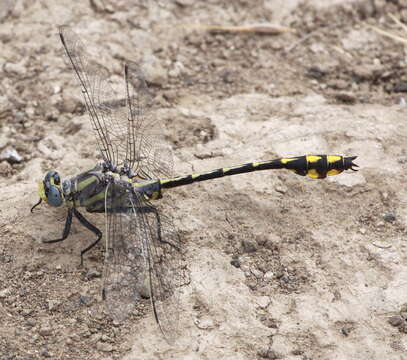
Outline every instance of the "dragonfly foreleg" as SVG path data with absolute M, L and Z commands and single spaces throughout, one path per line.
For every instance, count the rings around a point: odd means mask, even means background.
M 83 226 L 84 226 L 89 230 L 96 234 L 97 238 L 96 240 L 87 247 L 81 251 L 81 261 L 80 266 L 83 266 L 83 258 L 84 254 L 94 247 L 101 239 L 102 237 L 102 232 L 95 226 L 88 221 L 78 210 L 74 209 L 73 208 L 73 212 L 76 217 Z
M 63 233 L 61 238 L 50 240 L 42 240 L 43 243 L 53 243 L 60 242 L 66 239 L 68 236 L 70 232 L 72 221 L 72 217 L 74 209 L 68 209 L 68 212 L 64 228 Z

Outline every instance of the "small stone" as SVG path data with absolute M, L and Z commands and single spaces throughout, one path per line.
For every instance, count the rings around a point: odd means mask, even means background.
M 231 265 L 237 268 L 240 268 L 241 264 L 240 259 L 238 258 L 234 258 L 236 259 L 232 259 L 230 262 Z
M 287 192 L 287 188 L 282 186 L 276 186 L 275 191 L 281 193 L 281 194 L 285 194 Z
M 265 281 L 269 281 L 273 279 L 275 275 L 274 274 L 272 271 L 267 271 L 264 275 L 264 279 Z
M 23 159 L 14 148 L 9 148 L 4 150 L 0 153 L 0 162 L 2 161 L 6 161 L 11 164 L 20 163 L 24 160 Z
M 143 60 L 143 63 L 141 67 L 145 75 L 147 82 L 156 85 L 163 85 L 166 81 L 166 71 L 162 66 L 157 58 L 153 55 L 146 55 Z
M 60 305 L 61 303 L 59 301 L 53 300 L 48 300 L 48 307 L 49 311 L 53 311 L 57 309 Z
M 99 342 L 101 340 L 102 336 L 101 334 L 96 333 L 94 334 L 90 337 L 89 342 L 93 344 Z
M 89 280 L 96 278 L 100 278 L 101 277 L 101 273 L 99 272 L 95 269 L 89 269 L 85 275 L 85 277 L 88 281 Z
M 82 305 L 90 306 L 91 305 L 93 301 L 92 298 L 91 298 L 87 296 L 81 295 L 79 299 L 79 303 Z
M 51 358 L 52 356 L 49 352 L 48 350 L 45 350 L 41 352 L 41 356 L 45 358 Z
M 393 91 L 396 92 L 407 92 L 407 81 L 401 81 L 397 83 L 394 87 Z
M 406 303 L 402 305 L 400 309 L 400 312 L 407 312 L 407 303 Z
M 348 336 L 351 332 L 353 330 L 353 326 L 349 325 L 345 325 L 347 326 L 342 327 L 341 331 L 344 336 Z
M 403 322 L 403 318 L 399 315 L 397 315 L 390 317 L 388 320 L 388 322 L 391 326 L 396 327 L 400 326 L 402 323 Z
M 4 70 L 6 73 L 20 75 L 25 75 L 26 73 L 26 69 L 22 64 L 6 63 L 4 66 Z
M 307 76 L 318 80 L 323 78 L 327 73 L 327 71 L 319 66 L 317 65 L 313 65 L 315 66 L 311 66 L 307 71 Z
M 43 328 L 42 326 L 38 332 L 41 336 L 46 337 L 52 334 L 52 330 L 51 327 L 47 326 L 43 326 Z
M 175 78 L 179 77 L 185 70 L 185 66 L 180 62 L 178 61 L 174 63 L 173 67 L 168 73 L 169 76 Z
M 252 269 L 251 268 L 251 273 L 256 277 L 254 278 L 261 279 L 263 278 L 263 273 L 259 270 L 256 268 Z
M 362 65 L 358 65 L 353 68 L 353 73 L 356 78 L 360 80 L 368 80 L 376 77 L 378 73 L 382 70 L 382 66 L 380 64 L 374 65 L 376 64 L 366 64 Z
M 257 249 L 257 245 L 253 240 L 245 239 L 243 241 L 242 239 L 242 244 L 244 251 L 248 253 L 255 252 Z
M 112 352 L 113 350 L 113 346 L 111 344 L 102 342 L 98 342 L 96 345 L 97 350 L 104 352 Z
M 349 84 L 345 80 L 341 79 L 332 79 L 328 84 L 329 87 L 335 89 L 343 90 L 347 88 L 348 88 Z
M 175 0 L 175 3 L 180 6 L 182 7 L 186 7 L 191 5 L 193 4 L 193 0 Z
M 259 351 L 258 350 L 258 354 L 261 358 L 271 360 L 276 360 L 280 358 L 281 358 L 280 355 L 273 350 L 269 348 L 265 349 L 263 349 Z
M 351 92 L 340 92 L 336 94 L 335 93 L 335 98 L 339 101 L 346 104 L 354 104 L 356 101 L 357 100 L 355 95 Z
M 384 221 L 391 223 L 394 223 L 396 220 L 396 218 L 394 214 L 387 214 L 383 217 Z
M 366 234 L 366 231 L 368 231 L 364 228 L 360 228 L 359 231 L 362 235 Z
M 268 307 L 270 305 L 271 301 L 269 297 L 267 296 L 258 296 L 255 301 L 260 308 L 264 309 Z
M 407 312 L 405 311 L 401 311 L 400 314 L 401 317 L 405 320 L 407 320 Z
M 5 298 L 11 294 L 11 293 L 10 289 L 7 288 L 0 291 L 0 299 Z

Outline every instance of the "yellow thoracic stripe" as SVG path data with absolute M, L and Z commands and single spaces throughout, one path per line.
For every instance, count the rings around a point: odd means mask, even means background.
M 94 176 L 91 176 L 81 181 L 76 184 L 76 191 L 82 191 L 82 190 L 96 180 Z

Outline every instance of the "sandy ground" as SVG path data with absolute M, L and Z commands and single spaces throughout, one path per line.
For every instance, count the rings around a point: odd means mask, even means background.
M 154 1 L 94 0 L 75 3 L 64 1 L 19 1 L 9 9 L 4 1 L 0 13 L 0 150 L 14 148 L 24 159 L 19 164 L 0 163 L 0 359 L 315 359 L 407 359 L 407 250 L 406 245 L 407 207 L 406 177 L 407 151 L 405 53 L 402 46 L 369 30 L 364 23 L 397 30 L 386 15 L 394 12 L 402 21 L 407 19 L 406 1 L 310 1 Z M 76 225 L 72 236 L 62 244 L 46 245 L 40 241 L 60 236 L 67 210 L 40 207 L 31 215 L 28 209 L 37 201 L 36 184 L 49 169 L 57 169 L 62 176 L 72 176 L 93 166 L 97 157 L 92 130 L 81 102 L 80 91 L 63 58 L 56 26 L 69 23 L 86 43 L 94 60 L 110 72 L 114 86 L 123 84 L 123 63 L 129 60 L 138 61 L 144 69 L 151 88 L 161 106 L 155 115 L 174 151 L 175 172 L 181 174 L 276 157 L 317 153 L 357 155 L 360 171 L 318 181 L 300 177 L 286 171 L 262 172 L 236 176 L 176 189 L 169 194 L 174 219 L 184 241 L 190 282 L 182 288 L 180 303 L 180 337 L 173 347 L 165 343 L 148 307 L 119 326 L 113 324 L 106 313 L 100 293 L 104 246 L 97 247 L 85 260 L 85 268 L 79 268 L 79 253 L 94 237 Z M 194 30 L 197 25 L 240 25 L 269 21 L 294 28 L 296 32 L 275 36 L 215 34 Z M 103 217 L 89 216 L 93 221 L 103 227 Z M 237 259 L 241 267 L 232 266 L 230 261 Z

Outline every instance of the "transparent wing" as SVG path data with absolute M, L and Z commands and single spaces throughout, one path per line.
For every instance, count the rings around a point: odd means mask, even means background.
M 179 310 L 179 298 L 180 284 L 185 283 L 186 275 L 182 260 L 182 252 L 180 238 L 176 230 L 170 215 L 164 214 L 149 203 L 143 200 L 142 196 L 116 183 L 111 183 L 108 188 L 106 200 L 108 233 L 107 253 L 105 259 L 103 293 L 107 302 L 107 306 L 113 319 L 119 322 L 123 321 L 134 308 L 135 304 L 143 298 L 150 297 L 155 318 L 162 332 L 168 341 L 172 342 L 177 334 Z
M 98 146 L 104 160 L 108 160 L 117 167 L 126 164 L 138 175 L 142 178 L 149 179 L 167 177 L 171 177 L 173 165 L 171 148 L 166 145 L 163 136 L 163 129 L 158 122 L 153 122 L 150 109 L 153 104 L 152 97 L 149 93 L 144 77 L 137 65 L 133 63 L 125 66 L 126 101 L 121 101 L 107 81 L 108 73 L 101 67 L 95 63 L 91 63 L 85 47 L 79 38 L 69 27 L 63 26 L 60 30 L 60 37 L 70 63 L 75 74 L 81 86 L 83 95 L 92 125 L 95 132 Z
M 178 334 L 179 308 L 179 298 L 181 286 L 187 282 L 186 272 L 183 260 L 183 250 L 179 235 L 173 223 L 172 218 L 170 213 L 166 213 L 146 203 L 143 215 L 149 234 L 149 239 L 147 246 L 149 278 L 151 301 L 156 320 L 161 330 L 168 342 L 173 342 Z
M 134 310 L 135 306 L 143 297 L 148 299 L 149 293 L 147 279 L 147 248 L 146 244 L 148 240 L 146 233 L 145 225 L 141 222 L 143 218 L 137 215 L 137 209 L 134 208 L 130 199 L 132 194 L 128 187 L 117 183 L 113 182 L 108 185 L 106 193 L 106 248 L 104 271 L 103 297 L 105 298 L 109 312 L 114 320 L 120 323 L 127 318 L 130 313 Z
M 91 63 L 85 47 L 78 37 L 69 27 L 64 26 L 59 28 L 60 37 L 67 56 L 74 72 L 81 86 L 83 95 L 93 129 L 95 132 L 97 144 L 104 160 L 107 160 L 117 165 L 117 160 L 119 159 L 117 139 L 121 139 L 123 143 L 123 137 L 126 133 L 126 126 L 123 127 L 123 116 L 126 117 L 125 108 L 119 106 L 120 102 L 116 100 L 116 95 L 106 80 L 108 75 L 104 69 L 94 63 Z
M 154 121 L 151 109 L 154 105 L 153 99 L 149 91 L 143 74 L 136 63 L 130 62 L 125 65 L 126 95 L 128 107 L 129 133 L 127 146 L 130 157 L 130 165 L 133 170 L 142 177 L 152 179 L 173 177 L 173 158 L 172 151 L 165 140 L 163 128 L 159 121 Z

